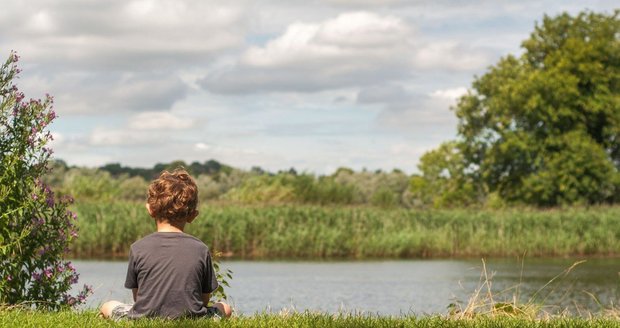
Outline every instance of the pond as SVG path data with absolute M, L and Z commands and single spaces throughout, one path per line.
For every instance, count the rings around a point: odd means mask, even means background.
M 448 304 L 459 303 L 465 306 L 478 287 L 482 286 L 481 295 L 488 295 L 482 260 L 450 260 L 371 261 L 353 262 L 279 262 L 225 261 L 220 266 L 233 270 L 233 277 L 227 290 L 229 301 L 238 313 L 249 314 L 265 311 L 278 312 L 283 310 L 318 311 L 331 313 L 344 312 L 391 315 L 447 313 Z M 590 259 L 566 272 L 578 259 L 489 259 L 484 262 L 495 300 L 518 298 L 523 302 L 533 298 L 547 306 L 549 310 L 568 309 L 573 312 L 585 311 L 598 312 L 601 305 L 617 304 L 620 264 L 620 259 Z M 94 295 L 89 299 L 87 306 L 96 307 L 106 300 L 113 299 L 130 302 L 131 292 L 123 288 L 127 262 L 93 261 L 73 261 L 80 275 L 80 282 L 92 285 L 95 289 Z

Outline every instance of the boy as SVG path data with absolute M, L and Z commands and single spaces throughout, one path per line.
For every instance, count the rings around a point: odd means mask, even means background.
M 103 317 L 112 319 L 150 317 L 177 318 L 185 316 L 195 317 L 216 315 L 225 318 L 231 316 L 231 309 L 226 303 L 215 303 L 213 308 L 207 306 L 211 294 L 218 286 L 208 247 L 200 240 L 183 232 L 185 224 L 193 221 L 198 214 L 197 208 L 197 187 L 194 181 L 184 169 L 177 169 L 170 173 L 165 171 L 149 185 L 146 209 L 156 222 L 157 231 L 139 240 L 131 245 L 125 287 L 132 289 L 134 304 L 130 305 L 114 301 L 105 302 L 100 309 Z

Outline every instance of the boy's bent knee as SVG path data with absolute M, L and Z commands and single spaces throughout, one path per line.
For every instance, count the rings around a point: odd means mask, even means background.
M 100 314 L 105 318 L 110 318 L 112 314 L 112 310 L 117 306 L 123 304 L 122 302 L 116 301 L 112 300 L 114 301 L 109 301 L 104 303 L 100 308 Z
M 218 302 L 214 304 L 214 308 L 215 306 L 221 314 L 222 313 L 224 318 L 228 318 L 231 316 L 232 312 L 232 311 L 231 307 L 227 304 L 223 302 Z

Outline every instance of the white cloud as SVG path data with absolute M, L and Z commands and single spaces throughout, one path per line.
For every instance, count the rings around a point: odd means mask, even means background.
M 419 153 L 420 151 L 424 151 L 414 147 L 411 146 L 411 145 L 403 143 L 398 143 L 390 146 L 390 152 L 395 155 L 398 155 L 412 153 Z
M 91 74 L 68 72 L 49 78 L 41 75 L 27 76 L 23 79 L 23 89 L 27 95 L 33 95 L 37 91 L 44 90 L 55 96 L 56 107 L 61 115 L 70 114 L 91 114 L 107 112 L 120 113 L 118 112 L 168 110 L 178 101 L 184 99 L 189 91 L 190 87 L 178 78 L 164 74 L 141 74 L 125 73 Z
M 174 130 L 191 128 L 194 124 L 194 121 L 188 118 L 180 118 L 168 112 L 143 112 L 130 118 L 128 127 L 132 129 L 143 130 Z
M 429 137 L 450 131 L 450 135 L 456 125 L 456 119 L 450 109 L 455 103 L 458 96 L 466 92 L 465 88 L 442 89 L 428 94 L 419 93 L 399 85 L 386 85 L 376 87 L 364 88 L 357 95 L 357 104 L 379 105 L 381 110 L 376 118 L 378 125 L 392 131 L 396 129 L 408 135 L 414 135 L 418 137 Z
M 356 61 L 364 58 L 380 60 L 390 56 L 393 52 L 406 47 L 413 30 L 401 20 L 393 16 L 381 16 L 368 12 L 343 13 L 334 19 L 328 20 L 320 24 L 313 24 L 295 23 L 289 26 L 283 35 L 267 43 L 266 47 L 251 47 L 242 57 L 240 64 L 257 67 L 283 67 L 303 64 L 318 65 L 317 61 L 334 60 L 340 62 L 345 61 Z
M 282 34 L 270 40 L 263 46 L 251 46 L 241 55 L 236 63 L 209 72 L 200 83 L 210 91 L 225 93 L 242 93 L 268 91 L 293 91 L 312 92 L 329 89 L 364 86 L 408 79 L 413 76 L 416 70 L 438 69 L 442 70 L 472 70 L 488 64 L 489 59 L 483 51 L 474 49 L 455 42 L 424 42 L 415 34 L 414 29 L 405 20 L 393 15 L 382 15 L 371 12 L 362 11 L 343 13 L 334 18 L 315 23 L 304 23 L 298 22 L 290 24 Z
M 136 145 L 143 144 L 148 141 L 145 134 L 141 132 L 114 129 L 100 128 L 94 128 L 89 137 L 89 141 L 90 145 L 95 146 L 119 146 Z
M 447 130 L 451 132 L 444 139 L 448 139 L 451 137 L 457 122 L 456 118 L 450 107 L 454 105 L 454 101 L 444 98 L 436 98 L 423 95 L 419 95 L 411 98 L 413 99 L 408 103 L 387 104 L 383 109 L 377 118 L 379 124 L 390 129 L 397 128 L 409 134 L 418 134 L 423 137 L 426 132 L 419 133 L 425 131 L 438 135 L 445 134 Z
M 40 11 L 30 17 L 26 24 L 26 27 L 34 32 L 43 33 L 47 33 L 52 32 L 55 27 L 55 25 L 50 16 L 48 12 L 44 11 Z
M 53 149 L 57 147 L 61 147 L 64 143 L 65 142 L 65 138 L 63 134 L 59 132 L 55 131 L 51 131 L 52 140 L 49 142 L 48 146 L 52 148 Z
M 152 144 L 172 139 L 173 135 L 178 136 L 180 130 L 186 130 L 188 133 L 197 121 L 190 118 L 183 118 L 168 112 L 144 112 L 129 117 L 125 126 L 121 128 L 117 128 L 113 129 L 101 127 L 96 127 L 90 134 L 89 139 L 89 143 L 94 146 L 131 146 Z
M 471 48 L 460 43 L 451 41 L 441 41 L 437 42 L 431 42 L 420 46 L 413 55 L 413 66 L 423 69 L 440 68 L 455 70 L 473 70 L 478 69 L 490 64 L 491 60 L 490 56 L 483 51 Z
M 285 32 L 262 47 L 251 47 L 241 55 L 237 64 L 231 68 L 209 74 L 202 82 L 207 89 L 218 92 L 249 92 L 265 90 L 285 90 L 314 91 L 374 83 L 378 80 L 388 80 L 411 75 L 409 71 L 402 66 L 407 66 L 413 29 L 396 16 L 384 16 L 369 12 L 352 12 L 341 14 L 335 18 L 312 24 L 304 23 L 294 23 L 288 26 Z
M 3 10 L 14 14 L 0 21 L 0 30 L 12 31 L 3 35 L 4 42 L 40 63 L 59 66 L 63 68 L 114 69 L 124 68 L 133 69 L 158 69 L 168 64 L 186 65 L 186 63 L 204 62 L 215 53 L 242 45 L 244 39 L 246 10 L 241 4 L 226 4 L 214 1 L 190 0 L 164 0 L 160 1 L 144 0 L 133 1 L 113 0 L 99 2 L 85 1 L 39 1 L 3 3 Z
M 370 104 L 375 103 L 384 104 L 388 103 L 393 105 L 396 104 L 409 104 L 412 100 L 412 94 L 408 92 L 405 88 L 399 85 L 387 85 L 374 86 L 361 89 L 357 95 L 357 102 L 361 104 Z
M 337 5 L 350 6 L 382 6 L 396 4 L 406 2 L 403 0 L 325 0 L 325 2 Z
M 439 98 L 443 98 L 451 100 L 455 100 L 468 93 L 466 92 L 468 91 L 466 87 L 455 87 L 457 88 L 453 88 L 436 90 L 430 94 L 430 96 Z
M 196 143 L 194 146 L 195 149 L 201 151 L 205 151 L 211 149 L 211 146 L 205 143 L 199 142 L 200 143 Z

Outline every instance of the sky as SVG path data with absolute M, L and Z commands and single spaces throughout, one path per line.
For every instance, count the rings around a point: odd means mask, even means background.
M 618 4 L 614 1 L 475 0 L 467 1 L 332 0 L 316 1 L 266 0 L 262 1 L 154 0 L 0 0 L 0 56 L 8 57 L 11 49 L 19 53 L 22 72 L 16 84 L 30 98 L 42 98 L 46 92 L 54 96 L 58 117 L 52 125 L 54 156 L 70 164 L 91 167 L 112 163 L 148 168 L 157 163 L 183 160 L 187 162 L 216 160 L 245 170 L 257 165 L 270 171 L 294 169 L 317 174 L 330 174 L 339 167 L 389 171 L 396 168 L 414 174 L 421 155 L 456 136 L 456 119 L 452 108 L 474 80 L 506 54 L 520 55 L 520 45 L 546 13 L 551 16 L 564 12 L 575 14 L 583 10 L 611 13 Z

